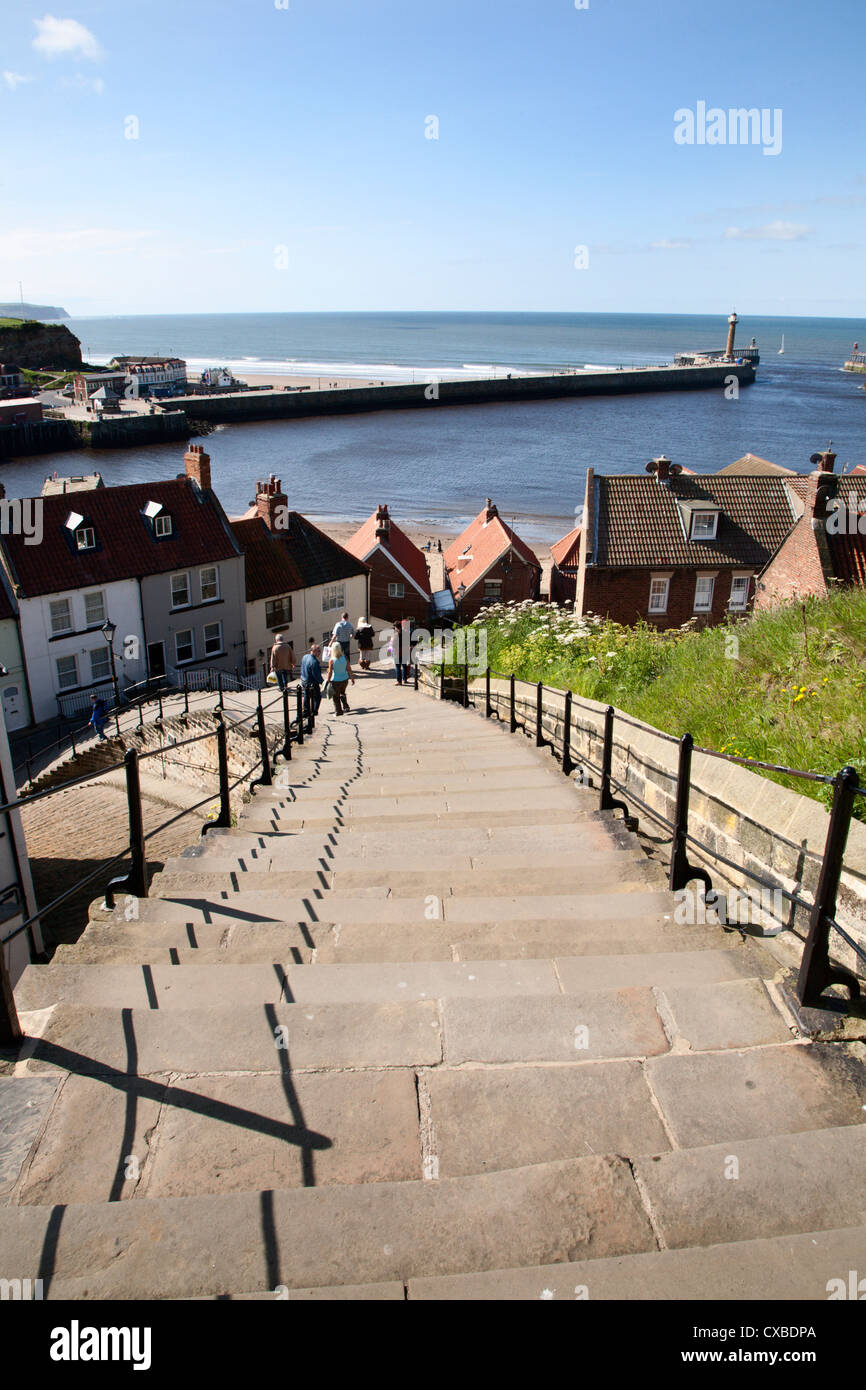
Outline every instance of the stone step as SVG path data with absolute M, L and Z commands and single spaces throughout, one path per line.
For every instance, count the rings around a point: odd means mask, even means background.
M 28 1034 L 26 1072 L 31 1075 L 70 1069 L 87 1075 L 144 1076 L 165 1073 L 276 1073 L 328 1069 L 401 1067 L 439 1064 L 442 1048 L 438 1001 L 422 1000 L 407 1002 L 244 1005 L 166 1011 L 115 1007 L 95 1010 L 79 1004 L 58 1004 L 43 1023 L 38 1038 L 31 1036 L 23 1014 L 22 1025 Z
M 253 803 L 244 809 L 239 820 L 239 828 L 244 831 L 289 831 L 309 833 L 321 836 L 342 820 L 369 831 L 387 829 L 407 824 L 430 829 L 447 828 L 454 838 L 455 831 L 470 828 L 574 826 L 586 824 L 586 812 L 563 807 L 533 808 L 506 810 L 464 809 L 439 812 L 399 809 L 383 799 L 383 807 L 373 806 L 359 816 L 338 817 L 334 809 L 304 810 L 299 803 Z
M 138 963 L 142 965 L 193 963 L 203 964 L 244 963 L 284 963 L 309 964 L 315 948 L 315 937 L 308 927 L 289 923 L 229 923 L 141 922 L 129 921 L 121 926 L 90 923 L 78 942 L 58 946 L 53 959 L 60 964 Z
M 292 1002 L 302 1003 L 381 1002 L 436 998 L 566 994 L 640 986 L 672 987 L 740 980 L 773 968 L 772 960 L 745 944 L 737 950 L 707 950 L 681 953 L 567 958 L 548 960 L 447 961 L 301 966 L 288 963 L 236 965 L 228 953 L 218 973 L 189 954 L 184 964 L 79 964 L 56 961 L 48 965 L 29 965 L 16 986 L 15 995 L 19 1010 L 37 1011 L 65 1001 L 90 1007 L 199 1008 L 211 1005 Z
M 610 892 L 565 895 L 484 897 L 388 897 L 386 884 L 377 889 L 368 888 L 365 896 L 338 893 L 315 888 L 301 898 L 266 890 L 248 889 L 219 896 L 192 890 L 174 897 L 125 898 L 112 910 L 99 907 L 91 908 L 91 920 L 123 929 L 131 922 L 211 924 L 285 922 L 303 924 L 329 923 L 418 924 L 428 921 L 450 922 L 452 929 L 474 924 L 496 924 L 561 922 L 626 924 L 634 918 L 645 919 L 654 915 L 660 924 L 672 915 L 669 893 L 642 888 L 615 895 Z
M 476 773 L 466 770 L 465 766 L 450 773 L 439 770 L 415 773 L 410 777 L 372 776 L 365 770 L 358 780 L 352 780 L 352 773 L 323 776 L 303 785 L 281 774 L 275 778 L 272 788 L 255 788 L 255 800 L 272 800 L 291 792 L 301 801 L 311 797 L 338 794 L 344 787 L 352 798 L 389 797 L 402 797 L 408 794 L 427 797 L 478 790 L 482 793 L 502 791 L 516 795 L 523 790 L 547 790 L 558 787 L 556 782 L 551 783 L 550 772 L 543 768 L 510 769 Z M 563 777 L 561 787 L 569 785 Z
M 317 964 L 373 963 L 378 961 L 515 960 L 586 956 L 627 956 L 682 951 L 721 950 L 734 947 L 732 936 L 715 927 L 675 928 L 653 917 L 635 919 L 625 924 L 612 920 L 588 924 L 515 922 L 500 925 L 427 923 L 420 925 L 355 923 L 315 932 Z
M 673 1250 L 529 1268 L 409 1280 L 409 1300 L 463 1301 L 573 1301 L 577 1300 L 668 1301 L 825 1301 L 841 1280 L 849 1298 L 849 1270 L 862 1268 L 866 1237 L 866 1224 L 838 1229 L 719 1244 L 707 1247 Z M 723 1344 L 707 1339 L 693 1343 L 697 1351 L 716 1350 Z M 392 1297 L 389 1286 L 369 1286 L 383 1290 L 371 1296 L 380 1299 Z M 355 1291 L 353 1298 L 363 1297 L 363 1291 Z
M 380 867 L 331 870 L 329 859 L 320 859 L 320 869 L 285 869 L 268 860 L 251 860 L 250 871 L 240 870 L 236 861 L 221 862 L 213 869 L 204 861 L 198 870 L 195 860 L 177 859 L 166 861 L 164 869 L 150 881 L 150 897 L 173 897 L 194 891 L 204 893 L 237 892 L 249 889 L 285 894 L 288 898 L 318 888 L 342 895 L 366 895 L 387 886 L 389 896 L 402 898 L 432 895 L 439 897 L 492 897 L 534 892 L 548 896 L 580 895 L 606 888 L 611 893 L 628 893 L 659 884 L 660 870 L 648 860 L 623 865 L 620 856 L 611 856 L 612 863 L 593 862 L 591 868 L 497 868 L 482 864 L 444 874 L 433 869 L 418 868 L 413 871 L 401 864 L 397 870 Z
M 283 819 L 332 820 L 334 810 L 339 806 L 343 819 L 396 816 L 412 819 L 464 812 L 479 813 L 501 812 L 509 799 L 517 806 L 530 811 L 579 810 L 572 789 L 565 783 L 534 789 L 517 786 L 510 796 L 502 791 L 468 790 L 436 794 L 424 793 L 415 794 L 408 779 L 400 795 L 361 796 L 334 794 L 321 796 L 314 788 L 288 801 L 275 789 L 256 796 L 245 816 L 258 809 L 282 813 Z
M 44 1271 L 43 1251 L 52 1248 L 53 1273 L 45 1295 L 51 1298 L 182 1298 L 264 1288 L 354 1285 L 620 1255 L 655 1250 L 655 1239 L 627 1163 L 617 1157 L 589 1157 L 465 1178 L 307 1187 L 201 1196 L 67 1205 L 58 1229 L 52 1206 L 0 1207 L 0 1240 L 7 1269 Z

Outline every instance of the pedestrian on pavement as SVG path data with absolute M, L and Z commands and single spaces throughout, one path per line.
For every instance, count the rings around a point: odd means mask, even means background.
M 93 726 L 97 733 L 100 740 L 105 740 L 104 728 L 107 718 L 108 710 L 104 700 L 93 693 L 90 698 L 92 707 L 89 723 Z
M 364 616 L 358 618 L 358 623 L 355 629 L 355 635 L 359 648 L 360 668 L 367 671 L 370 667 L 370 655 L 374 642 L 374 630 Z
M 412 625 L 410 619 L 402 619 L 398 626 L 392 644 L 388 649 L 393 655 L 397 685 L 409 683 Z
M 327 674 L 327 679 L 331 685 L 331 691 L 337 717 L 350 710 L 345 695 L 347 684 L 350 679 L 353 685 L 355 680 L 348 657 L 344 655 L 342 645 L 337 641 L 332 641 L 330 649 L 330 657 Z
M 276 634 L 274 645 L 271 651 L 270 668 L 276 675 L 278 684 L 281 691 L 287 689 L 294 666 L 294 655 L 293 646 L 284 633 L 280 632 Z
M 347 661 L 350 656 L 350 647 L 351 639 L 355 634 L 355 630 L 349 618 L 347 610 L 341 614 L 341 618 L 335 626 L 332 633 L 332 638 L 341 645 L 345 653 Z
M 321 698 L 321 688 L 323 681 L 323 675 L 319 658 L 321 650 L 314 638 L 311 638 L 308 651 L 301 660 L 300 676 L 305 698 L 305 702 L 314 715 L 318 714 Z

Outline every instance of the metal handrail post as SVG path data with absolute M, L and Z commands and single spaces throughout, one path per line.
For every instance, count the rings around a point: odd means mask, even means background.
M 260 784 L 267 786 L 272 784 L 271 772 L 267 741 L 264 712 L 260 704 L 257 710 L 258 735 L 259 739 L 262 763 L 262 776 L 258 780 Z
M 187 672 L 184 670 L 183 675 L 184 703 L 184 712 L 187 716 L 189 712 L 189 690 L 187 676 Z
M 517 731 L 517 725 L 515 703 L 515 678 L 514 673 L 511 673 L 509 683 L 510 711 L 510 732 L 513 733 Z
M 105 896 L 106 905 L 113 909 L 116 892 L 121 891 L 136 897 L 146 898 L 148 894 L 148 878 L 138 760 L 138 750 L 134 747 L 126 750 L 124 756 L 130 853 L 131 863 L 129 873 L 113 880 L 109 883 Z
M 211 828 L 231 828 L 231 815 L 227 736 L 227 727 L 220 716 L 217 725 L 216 733 L 217 743 L 220 807 L 219 816 L 211 823 L 205 826 L 205 830 Z
M 687 856 L 687 844 L 692 754 L 694 741 L 690 733 L 685 733 L 680 741 L 680 745 L 670 869 L 669 874 L 669 886 L 672 891 L 682 890 L 691 879 L 702 880 L 708 890 L 712 890 L 712 881 L 707 871 L 691 865 Z
M 304 742 L 304 726 L 301 688 L 299 684 L 296 688 L 296 710 L 297 732 L 297 741 L 300 747 Z
M 464 708 L 469 708 L 468 667 L 468 663 L 464 661 L 463 670 L 463 694 L 462 703 Z
M 490 667 L 488 666 L 485 672 L 485 718 L 490 718 L 492 714 L 491 693 L 490 681 L 491 677 Z
M 439 697 L 441 702 L 445 700 L 445 668 L 444 657 L 440 670 Z
M 543 734 L 543 683 L 538 681 L 536 692 L 536 726 L 535 741 L 536 747 L 540 748 L 545 746 L 545 740 Z
M 217 672 L 218 678 L 219 709 L 222 711 L 224 707 L 222 670 Z
M 282 699 L 284 730 L 284 744 L 282 752 L 283 758 L 288 761 L 292 759 L 291 734 L 291 724 L 289 712 L 289 702 L 288 689 L 284 688 L 282 692 Z
M 855 975 L 843 967 L 831 965 L 829 958 L 829 940 L 831 921 L 835 914 L 837 897 L 858 782 L 857 770 L 847 765 L 837 775 L 834 781 L 834 794 L 822 864 L 796 989 L 797 998 L 806 1006 L 818 1006 L 822 992 L 832 984 L 840 984 L 846 988 L 852 1001 L 859 997 L 860 985 Z
M 419 668 L 417 662 L 413 664 L 413 668 L 414 688 L 416 692 L 419 688 Z
M 623 811 L 624 816 L 628 816 L 629 812 L 625 803 L 612 797 L 611 792 L 612 759 L 613 751 L 614 707 L 608 706 L 605 711 L 605 719 L 603 739 L 602 764 L 600 783 L 599 810 L 604 811 L 619 809 Z
M 570 750 L 572 709 L 572 693 L 569 689 L 565 694 L 562 764 L 563 773 L 568 777 L 577 766 L 572 759 Z

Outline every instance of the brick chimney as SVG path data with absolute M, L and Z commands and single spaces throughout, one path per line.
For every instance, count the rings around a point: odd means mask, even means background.
M 272 474 L 266 482 L 259 481 L 256 485 L 256 506 L 257 512 L 271 531 L 282 529 L 277 522 L 277 509 L 287 509 L 287 496 L 282 492 L 281 481 Z
M 186 477 L 196 482 L 202 490 L 211 490 L 211 473 L 210 458 L 201 445 L 190 445 L 184 457 Z
M 668 483 L 671 473 L 671 460 L 667 457 L 662 455 L 654 458 L 646 465 L 646 471 L 651 474 L 655 474 L 659 483 L 666 485 Z
M 838 478 L 834 470 L 837 455 L 832 450 L 832 440 L 826 450 L 817 452 L 810 457 L 810 461 L 815 465 L 815 469 L 809 476 L 809 484 L 805 506 L 806 515 L 822 520 L 827 517 L 829 501 L 836 497 L 838 489 Z
M 498 512 L 497 507 L 493 504 L 492 500 L 489 496 L 485 502 L 485 525 L 491 522 L 494 518 L 498 516 Z
M 379 543 L 388 546 L 390 538 L 390 529 L 391 523 L 387 504 L 380 504 L 376 513 L 376 539 Z

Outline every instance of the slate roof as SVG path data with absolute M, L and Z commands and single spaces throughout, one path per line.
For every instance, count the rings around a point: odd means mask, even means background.
M 786 478 L 771 476 L 738 476 L 731 473 L 672 478 L 666 487 L 651 475 L 595 476 L 594 481 L 594 530 L 588 559 L 597 566 L 653 568 L 742 566 L 761 570 L 789 533 L 795 521 L 794 507 L 786 491 Z M 681 516 L 679 501 L 717 504 L 721 510 L 715 540 L 687 540 Z
M 382 541 L 376 537 L 377 515 L 375 511 L 347 542 L 345 548 L 359 559 L 365 562 L 378 546 L 383 554 L 392 558 L 411 578 L 425 596 L 430 597 L 430 587 L 425 554 L 391 518 L 388 540 Z
M 307 588 L 336 582 L 356 576 L 369 574 L 368 567 L 354 555 L 319 529 L 299 512 L 289 511 L 287 518 L 287 526 L 272 534 L 288 548 L 289 557 L 299 577 L 297 588 Z M 254 505 L 240 520 L 245 522 L 259 517 Z
M 445 550 L 444 559 L 446 573 L 453 589 L 463 584 L 467 590 L 473 587 L 500 557 L 511 548 L 529 565 L 540 570 L 540 562 L 535 554 L 497 514 L 490 522 L 486 523 L 487 509 L 484 508 L 462 534 Z M 458 559 L 468 546 L 470 550 L 468 561 L 461 569 L 457 568 Z
M 70 494 L 41 497 L 43 532 L 41 544 L 26 545 L 24 536 L 11 534 L 0 537 L 14 585 L 20 585 L 22 598 L 143 577 L 236 558 L 241 553 L 214 492 L 200 489 L 184 476 L 178 479 L 96 489 Z M 79 551 L 64 523 L 71 512 L 77 512 L 95 530 L 97 546 L 95 550 Z M 158 501 L 173 520 L 171 537 L 156 539 L 142 512 L 149 501 Z
M 230 522 L 230 527 L 245 557 L 246 599 L 248 603 L 283 595 L 304 588 L 300 572 L 292 560 L 288 546 L 274 536 L 260 517 Z
M 577 567 L 579 562 L 580 539 L 582 532 L 582 526 L 576 526 L 560 540 L 551 546 L 551 555 L 554 562 L 559 568 L 568 567 Z

